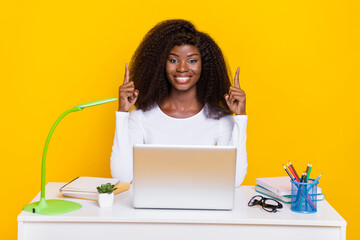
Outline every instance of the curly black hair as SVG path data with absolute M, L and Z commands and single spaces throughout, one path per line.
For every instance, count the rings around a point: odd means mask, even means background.
M 200 77 L 197 83 L 197 98 L 200 103 L 207 106 L 205 113 L 206 117 L 216 119 L 223 117 L 232 113 L 225 101 L 224 96 L 228 91 L 231 86 L 227 67 L 221 50 L 212 38 L 207 34 L 196 30 L 193 24 L 188 21 L 179 19 L 167 20 L 159 23 L 147 33 L 132 57 L 130 65 L 130 79 L 134 82 L 136 90 L 139 90 L 139 95 L 135 104 L 136 108 L 145 111 L 152 109 L 156 104 L 160 104 L 168 97 L 171 87 L 166 75 L 166 61 L 169 53 L 174 46 L 191 45 L 197 47 L 201 55 L 202 69 Z

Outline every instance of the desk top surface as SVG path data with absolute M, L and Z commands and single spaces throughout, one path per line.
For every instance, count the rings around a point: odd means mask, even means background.
M 64 199 L 76 202 L 82 204 L 82 208 L 73 212 L 61 215 L 41 215 L 23 211 L 18 216 L 18 222 L 41 222 L 45 221 L 50 222 L 97 222 L 150 223 L 187 223 L 210 224 L 252 224 L 275 225 L 293 225 L 316 226 L 346 226 L 346 222 L 326 200 L 318 202 L 318 209 L 317 213 L 309 214 L 301 214 L 290 211 L 290 204 L 283 204 L 284 208 L 275 213 L 270 213 L 263 210 L 260 206 L 248 207 L 247 204 L 251 197 L 258 194 L 255 190 L 254 186 L 241 186 L 235 190 L 235 204 L 232 211 L 207 210 L 179 210 L 157 209 L 135 209 L 132 205 L 132 189 L 115 196 L 113 208 L 99 208 L 97 201 L 85 200 L 73 198 L 62 197 L 58 189 L 66 183 L 59 183 L 51 182 L 46 185 L 46 199 Z M 40 198 L 40 193 L 32 200 L 37 202 Z

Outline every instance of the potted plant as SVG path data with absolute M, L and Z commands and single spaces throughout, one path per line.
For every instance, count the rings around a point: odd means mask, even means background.
M 112 207 L 114 196 L 114 195 L 113 191 L 117 189 L 110 183 L 105 183 L 107 184 L 102 184 L 102 185 L 97 187 L 98 195 L 98 203 L 100 207 Z

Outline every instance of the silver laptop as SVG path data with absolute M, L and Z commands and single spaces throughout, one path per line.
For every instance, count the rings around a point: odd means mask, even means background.
M 205 209 L 232 210 L 234 202 L 236 153 L 236 148 L 229 146 L 181 146 L 159 145 L 135 145 L 133 149 L 133 204 L 135 208 L 159 208 L 182 209 Z

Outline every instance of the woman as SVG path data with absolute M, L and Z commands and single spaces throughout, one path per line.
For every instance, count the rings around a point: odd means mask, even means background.
M 137 144 L 203 145 L 231 145 L 237 148 L 236 187 L 241 184 L 246 174 L 247 168 L 246 137 L 247 116 L 245 112 L 245 92 L 239 87 L 239 67 L 235 75 L 235 86 L 231 86 L 226 65 L 221 50 L 208 34 L 197 31 L 191 22 L 183 20 L 168 20 L 158 24 L 146 35 L 131 59 L 131 72 L 125 63 L 125 75 L 123 84 L 119 89 L 119 108 L 116 114 L 116 128 L 114 142 L 111 157 L 111 172 L 113 177 L 125 182 L 132 182 L 132 145 Z M 135 105 L 135 109 L 129 115 L 129 110 Z

